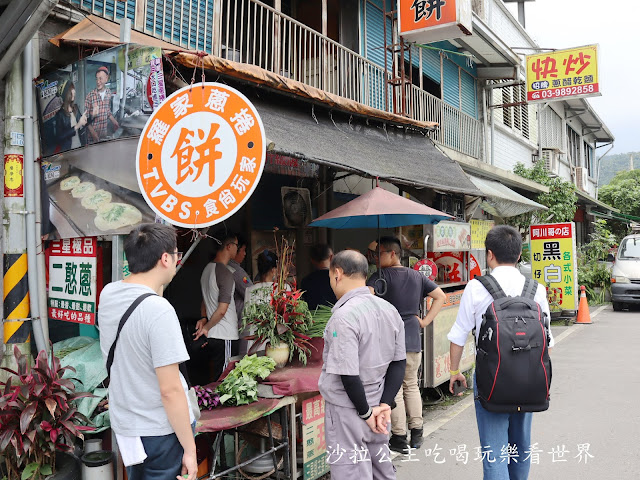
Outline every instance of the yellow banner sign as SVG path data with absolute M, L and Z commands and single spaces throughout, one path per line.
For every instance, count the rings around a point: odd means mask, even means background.
M 488 233 L 495 225 L 495 221 L 491 220 L 485 220 L 474 219 L 470 220 L 471 228 L 471 248 L 480 250 L 485 249 L 485 243 L 486 237 Z
M 527 74 L 527 101 L 531 103 L 536 102 L 546 102 L 559 99 L 594 96 L 600 96 L 597 59 L 598 45 L 591 45 L 571 49 L 526 56 Z
M 532 268 L 532 275 L 534 279 L 546 287 L 548 300 L 551 311 L 566 310 L 575 310 L 577 305 L 577 272 L 575 238 L 575 228 L 573 223 L 560 223 L 558 224 L 534 225 L 530 226 L 530 237 Z

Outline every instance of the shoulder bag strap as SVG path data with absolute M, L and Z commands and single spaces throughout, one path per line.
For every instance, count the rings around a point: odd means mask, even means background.
M 538 282 L 530 278 L 525 278 L 525 282 L 521 296 L 530 300 L 534 300 L 537 290 Z
M 479 276 L 475 277 L 484 287 L 491 295 L 495 301 L 501 298 L 505 298 L 506 296 L 504 292 L 498 283 L 495 278 L 490 275 L 483 276 Z
M 110 348 L 107 360 L 106 368 L 109 376 L 111 368 L 114 358 L 115 348 L 119 338 L 122 329 L 128 319 L 133 312 L 142 301 L 148 297 L 156 295 L 155 293 L 146 293 L 141 295 L 131 304 L 122 317 L 119 324 L 114 342 Z

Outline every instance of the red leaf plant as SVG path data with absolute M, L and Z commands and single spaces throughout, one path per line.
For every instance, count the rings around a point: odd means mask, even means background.
M 267 342 L 275 346 L 282 342 L 289 345 L 289 360 L 293 359 L 294 353 L 298 353 L 299 360 L 306 365 L 310 349 L 310 337 L 305 334 L 314 322 L 306 302 L 301 297 L 304 291 L 296 289 L 295 281 L 290 285 L 287 281 L 292 264 L 294 245 L 289 245 L 287 239 L 283 236 L 279 245 L 275 231 L 274 234 L 278 260 L 276 279 L 270 292 L 268 292 L 266 301 L 253 302 L 245 306 L 243 317 L 243 329 L 250 326 L 254 334 L 246 338 L 255 341 L 248 354 L 254 353 L 259 347 Z
M 93 397 L 90 393 L 75 391 L 75 385 L 70 378 L 62 378 L 67 370 L 76 371 L 72 366 L 61 367 L 59 360 L 53 355 L 50 362 L 44 350 L 39 353 L 34 366 L 29 365 L 27 357 L 15 345 L 14 352 L 16 370 L 4 367 L 1 368 L 10 374 L 6 382 L 0 382 L 0 458 L 4 461 L 5 473 L 9 479 L 25 478 L 24 473 L 30 479 L 36 480 L 54 471 L 56 450 L 72 452 L 76 438 L 83 438 L 82 431 L 93 431 L 93 427 L 83 426 L 76 424 L 80 422 L 89 423 L 86 417 L 77 411 L 73 400 L 85 397 Z

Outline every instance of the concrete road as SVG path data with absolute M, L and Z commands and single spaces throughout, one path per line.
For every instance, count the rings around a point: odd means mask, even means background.
M 640 439 L 640 311 L 613 312 L 611 306 L 592 309 L 592 324 L 557 328 L 553 329 L 557 344 L 552 353 L 553 375 L 551 393 L 551 405 L 548 411 L 534 414 L 532 440 L 539 449 L 539 463 L 532 465 L 530 479 L 557 479 L 578 480 L 640 478 L 640 457 L 637 453 L 637 446 Z M 423 446 L 411 456 L 398 455 L 393 460 L 399 480 L 420 479 L 482 479 L 482 465 L 476 454 L 479 444 L 472 397 L 470 395 L 454 405 L 441 409 L 427 411 L 425 415 L 425 438 Z M 457 459 L 455 453 L 464 447 L 469 455 L 465 465 L 463 453 Z

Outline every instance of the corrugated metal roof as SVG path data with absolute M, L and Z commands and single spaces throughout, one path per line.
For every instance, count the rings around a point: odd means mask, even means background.
M 481 204 L 481 207 L 490 214 L 503 218 L 510 217 L 537 210 L 549 210 L 546 206 L 540 204 L 512 190 L 498 182 L 473 176 L 469 176 L 471 180 L 478 189 L 482 191 L 486 198 Z

